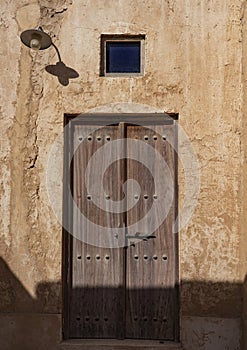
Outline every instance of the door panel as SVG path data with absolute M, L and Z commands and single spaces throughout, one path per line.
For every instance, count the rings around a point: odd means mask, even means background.
M 90 126 L 76 125 L 74 132 L 73 184 L 73 197 L 80 212 L 74 211 L 73 225 L 79 234 L 83 233 L 83 241 L 73 238 L 72 273 L 72 283 L 70 295 L 70 336 L 76 338 L 116 338 L 121 337 L 122 328 L 119 328 L 119 321 L 123 319 L 124 301 L 123 253 L 122 249 L 105 248 L 101 247 L 107 238 L 95 228 L 96 231 L 92 232 L 90 220 L 100 226 L 111 227 L 119 227 L 123 226 L 122 214 L 112 213 L 104 211 L 94 204 L 96 197 L 101 194 L 94 191 L 88 193 L 85 184 L 85 169 L 89 166 L 89 173 L 97 172 L 99 176 L 99 181 L 103 180 L 105 202 L 109 201 L 109 197 L 119 201 L 121 195 L 121 176 L 120 172 L 121 162 L 115 162 L 108 170 L 102 180 L 100 174 L 105 165 L 106 158 L 101 158 L 101 162 L 94 163 L 92 156 L 95 152 L 106 143 L 119 138 L 119 126 L 110 126 L 102 128 L 95 132 L 91 132 Z M 78 146 L 78 142 L 86 132 L 89 136 Z M 84 243 L 86 241 L 91 241 L 89 235 L 94 235 L 93 241 L 95 245 Z M 83 221 L 82 212 L 90 222 Z M 110 247 L 112 242 L 108 242 Z
M 126 337 L 141 339 L 174 339 L 174 307 L 175 269 L 174 240 L 172 232 L 174 219 L 174 195 L 171 203 L 171 207 L 167 216 L 162 212 L 161 195 L 166 195 L 168 191 L 173 192 L 174 180 L 174 162 L 173 137 L 173 130 L 168 126 L 152 126 L 152 130 L 139 126 L 127 126 L 127 138 L 136 139 L 152 146 L 155 150 L 151 169 L 144 168 L 131 159 L 127 159 L 127 179 L 133 178 L 140 184 L 141 192 L 136 206 L 127 213 L 127 227 L 144 217 L 145 219 L 153 204 L 154 208 L 153 217 L 137 226 L 137 232 L 128 231 L 127 237 L 140 237 L 135 239 L 131 238 L 134 242 L 127 250 L 126 265 Z M 160 217 L 164 217 L 164 221 L 154 232 L 146 230 L 151 220 L 155 223 Z M 167 190 L 160 194 L 155 186 L 154 179 L 163 184 L 168 181 Z M 160 154 L 169 168 L 164 167 L 162 174 Z M 132 188 L 129 195 L 135 195 Z M 141 237 L 146 235 L 150 236 L 141 240 Z M 149 157 L 146 151 L 143 156 Z M 170 170 L 171 177 L 167 176 Z

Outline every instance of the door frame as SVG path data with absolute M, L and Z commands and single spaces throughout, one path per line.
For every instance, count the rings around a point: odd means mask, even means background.
M 73 340 L 69 336 L 69 287 L 71 283 L 72 269 L 70 261 L 72 250 L 72 237 L 69 232 L 72 226 L 72 204 L 68 199 L 68 193 L 73 187 L 73 182 L 71 174 L 73 166 L 67 169 L 67 165 L 70 159 L 71 145 L 72 128 L 70 123 L 76 118 L 76 123 L 84 125 L 104 125 L 117 124 L 121 122 L 143 126 L 155 124 L 158 125 L 174 124 L 174 149 L 178 151 L 178 131 L 176 121 L 179 115 L 176 113 L 91 113 L 79 114 L 64 114 L 64 124 L 63 177 L 63 217 L 62 240 L 62 336 L 63 340 Z M 177 302 L 176 308 L 175 321 L 174 340 L 166 343 L 178 343 L 180 339 L 180 305 L 179 282 L 179 251 L 178 228 L 178 154 L 174 151 L 174 190 L 175 212 L 176 224 L 174 236 L 175 262 L 175 290 Z M 82 341 L 88 340 L 86 339 L 79 339 Z M 67 231 L 65 227 L 70 228 Z M 96 338 L 91 340 L 95 342 Z M 144 343 L 149 341 L 145 339 Z

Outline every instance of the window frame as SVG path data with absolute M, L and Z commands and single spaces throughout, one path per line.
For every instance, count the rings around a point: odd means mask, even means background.
M 100 76 L 109 77 L 125 77 L 144 76 L 145 54 L 145 34 L 134 35 L 118 34 L 102 34 L 101 36 L 101 40 L 100 61 L 101 59 L 100 66 Z M 126 72 L 122 73 L 114 72 L 106 72 L 106 45 L 110 42 L 140 42 L 140 72 Z

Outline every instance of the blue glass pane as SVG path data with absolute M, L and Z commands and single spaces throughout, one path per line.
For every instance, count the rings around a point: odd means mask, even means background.
M 106 42 L 106 73 L 140 73 L 140 42 Z

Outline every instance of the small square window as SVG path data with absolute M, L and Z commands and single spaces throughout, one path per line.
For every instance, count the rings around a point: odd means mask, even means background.
M 129 41 L 131 42 L 123 41 L 124 42 L 118 41 L 106 41 L 106 73 L 140 73 L 140 63 L 141 65 L 140 58 L 140 41 Z
M 143 75 L 144 61 L 144 42 L 145 36 L 141 35 L 141 36 L 137 35 L 133 36 L 119 35 L 109 36 L 111 35 L 102 35 L 101 40 L 101 75 L 106 76 L 124 76 Z

